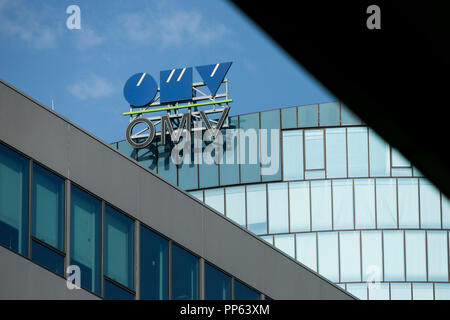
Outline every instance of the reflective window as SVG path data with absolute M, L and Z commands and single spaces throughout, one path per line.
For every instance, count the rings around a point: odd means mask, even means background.
M 259 300 L 260 296 L 260 294 L 256 291 L 250 288 L 239 281 L 235 280 L 234 283 L 234 300 Z
M 405 238 L 406 260 L 406 281 L 426 281 L 426 264 L 425 231 L 405 231 Z
M 448 229 L 450 229 L 450 200 L 443 194 L 441 194 L 442 206 L 442 218 L 443 228 Z
M 346 128 L 334 128 L 332 129 L 326 129 L 326 166 L 327 178 L 346 177 L 347 175 L 347 162 L 346 139 Z
M 269 220 L 269 233 L 278 233 L 289 232 L 288 203 L 288 196 L 287 183 L 275 183 L 271 184 L 268 184 L 268 198 Z
M 360 256 L 360 231 L 347 231 L 339 233 L 340 255 L 340 266 L 341 280 L 339 281 L 346 282 L 354 282 L 361 281 Z
M 382 240 L 381 231 L 362 231 L 361 234 L 362 256 L 362 265 L 363 281 L 368 282 L 381 282 L 383 279 L 383 265 Z
M 341 103 L 341 124 L 344 125 L 358 125 L 362 123 L 361 121 L 348 107 Z
M 134 300 L 134 296 L 132 293 L 117 285 L 112 282 L 105 279 L 104 284 L 104 298 L 107 300 Z
M 302 233 L 296 235 L 296 239 L 297 243 L 296 247 L 297 253 L 297 260 L 311 269 L 317 272 L 317 262 L 316 233 Z
M 307 130 L 304 132 L 305 136 L 305 166 L 306 170 L 323 169 L 324 167 L 324 145 L 323 130 Z
M 64 181 L 63 179 L 34 163 L 33 168 L 33 215 L 32 224 L 33 236 L 61 251 L 64 251 L 64 206 L 65 202 Z
M 413 283 L 413 300 L 433 300 L 433 284 L 431 283 Z
M 155 172 L 156 172 L 157 168 L 158 156 L 157 151 L 157 147 L 156 138 L 149 146 L 144 148 L 140 149 L 137 150 L 137 161 L 139 161 L 141 165 Z
M 25 256 L 28 254 L 28 218 L 29 160 L 23 157 L 4 146 L 0 143 L 0 244 Z
M 367 291 L 368 291 L 366 283 L 348 283 L 347 286 L 347 291 L 361 300 L 367 300 Z
M 419 228 L 419 201 L 418 196 L 419 192 L 418 187 L 418 179 L 402 178 L 398 180 L 398 192 L 399 226 L 401 228 Z
M 185 190 L 194 189 L 198 189 L 198 166 L 195 162 L 194 143 L 194 138 L 191 136 L 190 158 L 187 154 L 182 163 L 178 165 L 178 183 L 180 187 Z M 211 176 L 209 181 L 203 179 L 204 185 L 211 183 L 217 185 L 218 185 L 218 170 L 216 165 L 207 165 L 206 169 L 204 168 L 202 169 L 208 171 L 209 167 L 209 173 Z M 182 147 L 183 143 L 181 140 L 185 138 L 180 138 L 180 142 L 177 146 L 181 155 L 183 155 Z M 170 156 L 170 161 L 173 161 L 171 157 Z M 188 145 L 185 149 L 189 149 Z M 205 167 L 205 165 L 201 165 L 201 167 Z
M 50 270 L 62 276 L 63 276 L 64 272 L 64 257 L 60 254 L 35 240 L 32 240 L 32 260 Z
M 172 244 L 172 299 L 177 300 L 194 300 L 198 299 L 199 264 L 198 258 L 175 244 Z
M 260 136 L 261 156 L 261 166 L 263 171 L 261 171 L 262 175 L 262 181 L 273 181 L 281 179 L 281 157 L 280 116 L 280 110 L 272 110 L 270 111 L 261 112 L 261 129 L 265 129 L 267 133 L 265 136 L 263 131 Z
M 292 180 L 301 180 L 304 178 L 303 171 L 304 173 L 303 160 L 303 134 L 301 130 L 297 131 L 283 131 L 283 173 L 285 181 Z
M 447 231 L 427 231 L 427 239 L 428 276 L 428 281 L 448 281 L 448 259 L 447 236 Z
M 339 282 L 339 275 L 338 252 L 338 234 L 334 232 L 320 232 L 316 235 L 318 235 L 318 272 L 325 277 L 331 281 L 335 282 Z
M 385 274 L 384 277 L 385 281 L 405 281 L 404 268 L 404 250 L 403 235 L 403 231 L 383 231 L 383 241 L 384 243 L 383 247 L 384 255 L 384 270 Z
M 435 299 L 438 300 L 450 300 L 450 283 L 435 283 Z
M 259 112 L 247 115 L 239 116 L 241 134 L 239 138 L 240 149 L 239 150 L 240 154 L 239 154 L 241 166 L 241 183 L 260 182 L 260 160 L 259 153 L 260 155 L 259 140 Z
M 369 291 L 369 299 L 372 300 L 388 300 L 389 298 L 389 284 L 387 283 L 377 283 L 379 284 L 375 284 L 368 287 Z
M 411 163 L 396 149 L 392 147 L 392 166 L 395 167 L 410 167 L 411 165 Z
M 371 229 L 375 228 L 375 200 L 374 179 L 354 179 L 355 205 L 355 227 L 358 229 Z
M 411 177 L 412 175 L 412 169 L 410 168 L 392 168 L 392 176 L 401 177 Z
M 124 154 L 134 159 L 136 159 L 136 149 L 130 146 L 126 140 L 118 142 L 118 147 L 117 149 Z
M 334 229 L 338 230 L 347 229 L 354 229 L 353 199 L 353 184 L 352 180 L 332 180 L 333 200 L 333 209 Z
M 173 184 L 177 186 L 177 167 L 172 160 L 171 156 L 171 152 L 174 146 L 173 142 L 171 140 L 169 141 L 166 140 L 166 144 L 161 146 L 161 141 L 158 136 L 158 148 L 157 146 L 158 152 L 158 162 L 157 164 L 158 174 L 166 179 Z
M 297 128 L 297 107 L 293 107 L 289 108 L 285 108 L 281 109 L 282 119 L 282 128 L 285 129 Z
M 70 215 L 71 219 L 70 230 L 71 242 L 70 257 L 72 265 L 78 265 L 82 274 L 81 281 L 81 286 L 86 289 L 100 295 L 101 277 L 101 273 L 102 223 L 101 201 L 97 199 L 73 185 L 71 185 L 71 204 Z
M 260 236 L 261 239 L 272 245 L 273 245 L 273 236 L 271 235 L 267 235 L 269 236 Z
M 391 283 L 391 299 L 394 300 L 411 300 L 411 284 L 409 283 Z
M 274 236 L 274 245 L 279 249 L 289 255 L 295 259 L 295 242 L 294 235 L 292 234 L 289 234 L 285 235 L 278 235 Z
M 303 182 L 295 182 L 289 184 L 289 191 L 290 213 L 290 231 L 293 232 L 305 231 L 309 231 L 311 227 L 310 222 L 311 215 L 310 214 L 310 201 L 309 182 L 305 181 Z
M 320 121 L 320 126 L 336 126 L 340 125 L 339 104 L 339 102 L 331 102 L 329 103 L 323 103 L 319 105 L 320 115 L 319 119 Z
M 220 184 L 222 185 L 239 184 L 239 166 L 238 162 L 239 156 L 238 151 L 239 141 L 239 137 L 236 129 L 238 128 L 238 117 L 228 117 L 228 128 L 221 130 L 223 138 L 223 156 L 219 166 L 220 176 Z
M 331 182 L 328 180 L 323 180 L 321 181 L 311 181 L 311 199 L 312 221 L 312 230 L 332 230 L 331 200 Z
M 202 153 L 196 154 L 196 156 L 199 161 L 199 188 L 203 188 L 214 187 L 219 185 L 219 168 L 218 163 L 220 158 L 217 158 L 221 155 L 215 153 L 219 151 L 219 146 L 214 140 L 206 142 L 202 140 Z M 207 136 L 211 137 L 210 135 Z
M 231 277 L 214 267 L 207 263 L 205 263 L 205 300 L 231 300 Z
M 165 239 L 142 225 L 140 227 L 140 299 L 151 300 L 168 300 L 168 274 L 169 270 L 168 251 L 169 242 Z
M 316 170 L 312 171 L 306 171 L 305 174 L 305 179 L 311 180 L 316 179 L 325 179 L 325 170 Z
M 397 202 L 396 179 L 376 179 L 376 199 L 377 221 L 377 228 L 397 228 Z
M 203 202 L 204 201 L 203 196 L 203 190 L 198 190 L 200 191 L 192 191 L 188 193 L 190 194 L 194 197 Z
M 368 177 L 368 149 L 367 128 L 347 128 L 348 140 L 348 173 L 349 177 Z
M 420 216 L 421 228 L 441 228 L 440 201 L 440 194 L 439 190 L 432 185 L 427 179 L 419 179 L 420 189 Z
M 383 176 L 390 176 L 390 154 L 389 145 L 377 134 L 373 130 L 369 128 L 369 144 L 370 166 L 370 176 L 374 177 Z
M 298 109 L 298 126 L 301 127 L 313 127 L 318 126 L 318 106 L 316 103 L 315 105 L 299 106 Z
M 267 224 L 266 201 L 266 185 L 250 185 L 246 187 L 247 189 L 247 224 L 248 230 L 256 234 L 267 234 Z
M 226 199 L 225 204 L 226 202 L 226 216 L 242 226 L 245 227 L 245 186 L 238 186 L 234 187 L 230 187 L 225 189 Z
M 209 189 L 204 191 L 205 197 L 205 203 L 213 208 L 223 214 L 224 212 L 224 191 L 223 187 L 218 189 Z
M 134 254 L 133 250 L 134 244 L 134 221 L 106 204 L 105 209 L 105 275 L 123 285 L 131 289 L 134 289 L 134 277 L 133 273 L 134 265 Z

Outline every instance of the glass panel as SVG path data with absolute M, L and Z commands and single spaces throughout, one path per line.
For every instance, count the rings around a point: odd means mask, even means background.
M 105 275 L 131 289 L 134 289 L 134 271 L 134 254 L 133 250 L 134 238 L 134 221 L 106 204 L 105 209 Z
M 305 167 L 307 170 L 316 169 L 324 169 L 324 145 L 323 130 L 305 130 Z
M 165 239 L 142 225 L 140 227 L 140 299 L 151 300 L 168 300 L 168 274 L 169 270 L 168 251 L 169 242 Z
M 411 165 L 411 164 L 397 149 L 392 147 L 392 166 L 395 167 L 410 167 Z
M 303 233 L 301 234 L 297 234 L 296 237 L 297 244 L 296 248 L 297 252 L 297 260 L 311 269 L 317 272 L 317 262 L 316 233 Z
M 318 250 L 319 254 L 318 259 L 319 265 L 318 272 L 326 278 L 334 282 L 338 282 L 339 280 L 338 248 L 338 234 L 335 232 L 325 232 L 321 233 L 318 233 Z
M 367 287 L 366 283 L 357 283 L 353 284 L 349 283 L 348 285 L 347 283 L 347 291 L 349 292 L 361 300 L 367 300 Z
M 198 190 L 200 191 L 192 191 L 188 193 L 192 195 L 192 196 L 196 198 L 202 202 L 204 201 L 203 198 L 203 190 Z
M 132 157 L 130 158 L 136 159 L 136 149 L 130 146 L 126 140 L 118 142 L 118 150 L 127 156 Z
M 221 213 L 222 214 L 224 214 L 224 191 L 223 187 L 218 189 L 209 189 L 204 191 L 205 197 L 205 203 Z
M 381 176 L 390 176 L 390 154 L 389 145 L 377 134 L 373 130 L 369 128 L 369 144 L 370 166 L 370 176 L 374 177 Z
M 265 241 L 272 245 L 273 245 L 273 236 L 271 235 L 267 235 L 269 236 L 261 236 L 260 238 Z
M 101 277 L 102 233 L 102 220 L 101 201 L 95 198 L 71 184 L 71 209 L 70 213 L 71 219 L 70 231 L 71 241 L 71 247 L 70 256 L 72 265 L 79 265 L 81 273 L 81 286 L 86 289 L 100 295 Z
M 353 199 L 353 184 L 352 180 L 332 180 L 333 200 L 333 210 L 334 228 L 335 230 L 350 229 L 354 229 Z
M 226 199 L 225 204 L 226 202 L 226 216 L 228 217 L 245 228 L 245 186 L 238 186 L 236 187 L 225 188 Z
M 419 179 L 420 191 L 420 214 L 421 228 L 441 228 L 440 202 L 440 194 L 439 190 L 434 187 L 427 179 Z
M 372 283 L 381 282 L 383 279 L 383 271 L 382 248 L 382 240 L 381 231 L 362 231 L 361 235 L 362 249 L 362 263 L 363 281 Z
M 260 294 L 256 291 L 250 288 L 239 281 L 235 280 L 234 283 L 234 300 L 259 300 L 260 296 Z
M 339 103 L 337 102 L 332 102 L 328 103 L 323 103 L 319 105 L 320 115 L 319 120 L 320 118 L 320 126 L 336 126 L 340 125 L 339 107 Z
M 411 300 L 411 284 L 409 283 L 391 283 L 391 300 Z
M 326 164 L 327 178 L 334 178 L 338 177 L 341 178 L 347 176 L 347 167 L 346 144 L 346 128 L 335 128 L 333 129 L 326 129 Z
M 339 233 L 340 239 L 339 238 L 340 248 L 340 257 L 341 279 L 340 281 L 345 282 L 354 282 L 361 281 L 360 250 L 360 231 L 348 231 Z
M 431 283 L 414 283 L 413 286 L 413 300 L 433 300 L 433 284 Z
M 412 175 L 412 169 L 410 168 L 392 168 L 392 176 L 399 177 L 411 177 Z
M 442 206 L 442 218 L 443 228 L 448 229 L 450 229 L 450 200 L 443 194 L 441 194 Z
M 104 296 L 106 300 L 134 300 L 134 295 L 131 293 L 123 289 L 109 281 L 105 279 L 104 284 Z
M 215 187 L 219 185 L 219 168 L 218 163 L 220 163 L 218 156 L 221 156 L 216 154 L 218 147 L 217 143 L 213 140 L 214 141 L 202 141 L 202 153 L 195 155 L 199 161 L 199 188 L 204 188 Z M 206 163 L 204 154 L 208 154 L 206 158 L 208 162 L 215 161 L 212 163 Z M 206 147 L 208 149 L 205 151 Z
M 27 257 L 28 251 L 28 200 L 29 160 L 23 157 L 4 146 L 0 143 L 0 243 L 8 248 Z
M 298 109 L 298 123 L 299 127 L 314 127 L 318 126 L 318 106 L 316 103 L 315 105 L 299 106 Z
M 384 265 L 384 270 L 385 274 L 384 279 L 386 281 L 405 281 L 404 270 L 404 250 L 403 235 L 403 231 L 383 231 L 383 235 Z
M 259 153 L 260 155 L 259 140 L 259 112 L 238 117 L 240 118 L 240 129 L 242 129 L 241 134 L 239 138 L 240 148 L 239 154 L 241 166 L 241 183 L 260 182 L 260 160 Z
M 223 156 L 222 160 L 219 165 L 220 177 L 220 184 L 222 185 L 239 184 L 239 174 L 238 153 L 239 139 L 237 131 L 238 125 L 238 117 L 229 117 L 228 120 L 229 125 L 227 129 L 222 129 L 223 141 L 224 144 L 223 149 Z
M 419 218 L 418 179 L 411 179 L 403 178 L 398 180 L 398 195 L 399 217 L 399 224 L 400 228 L 419 228 Z
M 172 249 L 172 299 L 177 300 L 194 300 L 198 299 L 199 266 L 198 258 L 175 244 L 173 244 Z
M 157 147 L 156 138 L 148 147 L 140 149 L 137 150 L 137 161 L 142 165 L 147 168 L 156 173 L 157 167 L 158 158 L 157 151 Z
M 32 224 L 33 236 L 58 249 L 64 252 L 64 202 L 65 204 L 64 180 L 61 178 L 34 163 L 33 166 L 33 219 Z
M 303 132 L 299 130 L 300 131 L 283 131 L 283 172 L 285 181 L 292 180 L 301 180 L 304 178 L 303 174 L 304 170 L 303 165 Z
M 426 260 L 425 235 L 425 231 L 405 231 L 405 237 L 406 259 L 406 277 L 407 281 L 426 281 Z
M 297 128 L 297 107 L 293 107 L 289 108 L 285 108 L 281 109 L 282 117 L 282 128 L 285 129 Z
M 450 300 L 450 283 L 435 283 L 435 299 L 438 300 Z
M 290 232 L 309 231 L 311 227 L 310 222 L 311 215 L 310 212 L 310 201 L 309 182 L 305 181 L 306 182 L 295 182 L 289 184 L 289 191 L 290 213 Z
M 280 235 L 274 236 L 274 245 L 279 249 L 289 255 L 293 258 L 295 259 L 295 241 L 294 236 L 293 234 L 289 234 L 287 235 Z
M 248 185 L 247 188 L 247 225 L 248 230 L 256 234 L 267 234 L 267 223 L 266 200 L 266 185 Z
M 397 228 L 397 198 L 396 179 L 376 179 L 376 192 L 377 228 Z
M 194 189 L 198 189 L 198 166 L 195 162 L 195 157 L 198 155 L 195 155 L 194 142 L 194 138 L 192 134 L 191 139 L 190 159 L 187 154 L 182 163 L 178 165 L 178 183 L 180 187 L 185 190 Z M 201 165 L 202 167 L 206 166 L 212 168 L 210 173 L 212 182 L 218 185 L 218 172 L 217 165 Z M 177 146 L 179 149 L 183 149 L 182 144 L 185 143 L 181 140 L 185 138 L 180 138 L 180 142 Z M 180 154 L 183 154 L 181 150 L 179 150 Z M 187 163 L 183 162 L 187 160 Z M 172 159 L 169 160 L 172 161 Z
M 358 229 L 370 229 L 375 228 L 375 200 L 374 179 L 358 179 L 354 181 L 355 197 L 355 227 Z
M 287 183 L 275 183 L 273 184 L 268 184 L 268 197 L 269 219 L 269 233 L 278 233 L 289 232 L 288 201 Z
M 281 180 L 281 156 L 280 119 L 280 110 L 274 110 L 270 111 L 261 112 L 261 129 L 267 129 L 267 145 L 264 153 L 264 148 L 261 148 L 261 152 L 262 156 L 261 161 L 261 167 L 266 169 L 260 173 L 266 172 L 262 176 L 262 181 L 270 181 Z M 261 136 L 260 146 L 262 146 L 264 142 Z M 266 170 L 271 173 L 276 170 L 276 172 L 272 174 L 267 174 Z M 273 145 L 272 140 L 275 144 L 277 145 Z
M 413 170 L 413 176 L 418 177 L 423 177 L 423 175 L 417 168 L 413 166 L 412 168 Z
M 322 181 L 311 181 L 311 198 L 312 220 L 312 230 L 332 230 L 331 198 L 331 182 L 328 180 L 324 180 Z
M 348 107 L 341 103 L 341 121 L 342 125 L 359 125 L 362 123 L 361 121 Z
M 205 263 L 205 300 L 231 300 L 231 277 L 220 271 L 214 267 L 207 263 Z
M 171 152 L 174 146 L 173 142 L 171 140 L 169 141 L 166 140 L 166 144 L 162 146 L 159 136 L 158 139 L 158 164 L 157 166 L 158 170 L 158 174 L 166 179 L 173 184 L 177 186 L 177 167 L 172 160 L 171 156 Z
M 305 179 L 311 180 L 316 179 L 325 179 L 325 170 L 321 170 L 317 171 L 318 170 L 314 171 L 306 171 L 305 174 Z
M 441 281 L 448 282 L 448 260 L 447 237 L 447 231 L 427 231 L 428 261 L 428 281 Z
M 368 177 L 368 151 L 367 128 L 347 128 L 348 140 L 348 173 L 349 177 Z
M 48 248 L 33 240 L 32 243 L 32 260 L 39 264 L 56 273 L 63 277 L 64 274 L 64 257 L 59 254 L 55 251 Z
M 389 284 L 387 283 L 379 283 L 368 287 L 369 289 L 369 299 L 372 300 L 389 300 Z

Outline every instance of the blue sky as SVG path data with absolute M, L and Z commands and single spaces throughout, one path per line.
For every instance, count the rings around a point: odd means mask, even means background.
M 130 1 L 108 0 L 0 0 L 0 77 L 49 107 L 53 98 L 56 111 L 107 142 L 123 140 L 128 118 L 121 114 L 129 109 L 122 93 L 123 85 L 132 74 L 139 72 L 148 72 L 159 82 L 159 70 L 234 61 L 227 75 L 230 80 L 231 115 L 289 106 L 337 100 L 299 65 L 287 55 L 250 21 L 227 1 L 211 0 L 191 0 L 187 1 L 165 0 L 136 0 Z M 66 8 L 74 3 L 81 8 L 81 30 L 69 30 L 66 26 L 67 15 Z M 292 41 L 301 41 L 301 29 L 297 38 Z M 194 71 L 194 81 L 201 79 Z

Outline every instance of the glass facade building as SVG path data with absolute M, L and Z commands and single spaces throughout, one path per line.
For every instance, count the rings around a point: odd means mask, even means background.
M 252 129 L 280 129 L 279 168 L 274 174 L 262 175 L 263 162 L 260 158 L 261 135 L 259 139 L 256 163 L 234 164 L 197 164 L 186 167 L 174 165 L 170 160 L 170 146 L 161 146 L 157 138 L 149 148 L 134 150 L 124 141 L 112 144 L 120 151 L 140 162 L 144 166 L 190 193 L 201 201 L 339 286 L 361 299 L 450 299 L 449 254 L 450 202 L 407 160 L 339 102 L 325 103 L 279 109 L 230 117 L 229 128 Z M 228 281 L 225 276 L 207 271 L 213 282 L 222 288 L 221 297 L 229 297 Z M 246 137 L 237 135 L 234 153 L 236 157 L 244 157 L 250 147 L 245 141 Z M 234 283 L 234 292 L 240 292 Z M 272 147 L 269 142 L 269 155 Z

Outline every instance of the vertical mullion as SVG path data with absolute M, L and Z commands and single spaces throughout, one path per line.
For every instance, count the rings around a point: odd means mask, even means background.
M 71 240 L 71 187 L 70 180 L 66 179 L 68 180 L 65 180 L 65 254 L 66 252 L 65 259 L 65 270 L 67 270 L 67 268 L 71 263 L 71 258 L 70 260 L 71 254 L 70 246 Z
M 134 278 L 135 298 L 136 300 L 140 300 L 140 221 L 135 219 L 134 224 L 135 231 L 134 234 Z
M 101 212 L 102 218 L 101 216 L 102 232 L 102 240 L 101 247 L 102 245 L 101 256 L 101 297 L 104 297 L 104 283 L 105 263 L 105 203 L 102 199 L 101 206 Z
M 29 179 L 28 184 L 29 182 L 28 189 L 28 241 L 28 258 L 31 259 L 32 255 L 32 219 L 33 197 L 33 161 L 31 158 L 29 161 Z
M 169 240 L 168 251 L 169 258 L 168 269 L 168 299 L 171 300 L 172 300 L 172 240 Z

